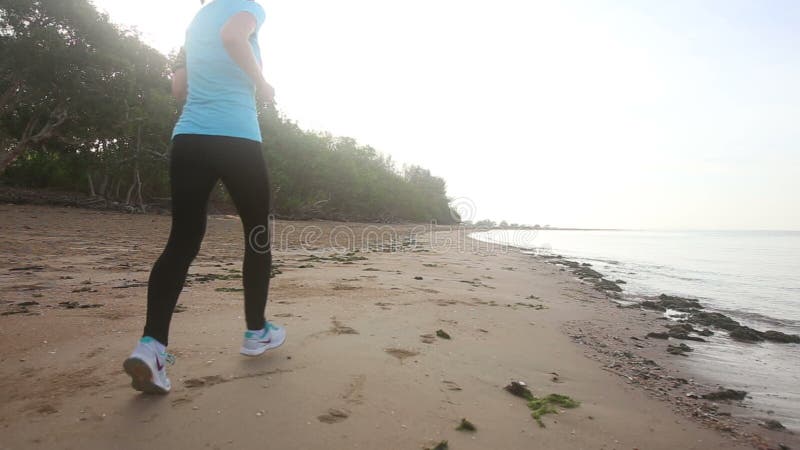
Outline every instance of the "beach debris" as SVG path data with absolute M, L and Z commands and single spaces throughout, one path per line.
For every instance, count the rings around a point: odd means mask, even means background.
M 433 447 L 427 447 L 423 450 L 449 450 L 448 441 L 444 440 L 438 443 Z
M 477 431 L 477 429 L 474 424 L 473 424 L 465 418 L 462 418 L 460 423 L 456 429 L 456 430 L 460 431 L 473 432 Z
M 667 353 L 674 355 L 689 356 L 685 353 L 694 351 L 693 349 L 684 343 L 681 343 L 677 345 L 668 345 L 667 349 Z
M 414 279 L 417 280 L 423 280 L 423 277 L 421 276 L 415 276 Z
M 565 395 L 554 393 L 542 398 L 533 398 L 528 402 L 528 406 L 532 411 L 531 415 L 536 421 L 543 429 L 545 425 L 541 418 L 547 414 L 558 414 L 559 412 L 558 407 L 569 409 L 575 408 L 579 406 L 579 402 Z
M 765 419 L 759 423 L 759 425 L 770 430 L 776 431 L 785 430 L 785 426 L 780 422 L 776 420 L 772 419 Z
M 40 271 L 45 269 L 45 267 L 41 265 L 28 265 L 30 266 L 14 267 L 7 270 L 11 271 Z
M 511 381 L 504 389 L 508 392 L 515 396 L 523 398 L 530 401 L 534 398 L 526 383 L 522 381 Z
M 545 305 L 541 304 L 536 304 L 521 302 L 516 302 L 515 305 L 523 306 L 531 308 L 535 310 L 542 310 L 547 308 Z
M 349 412 L 341 409 L 330 408 L 327 413 L 319 416 L 316 418 L 321 422 L 331 424 L 341 422 L 349 417 Z
M 100 304 L 82 304 L 77 301 L 64 301 L 57 304 L 67 309 L 82 309 L 97 308 L 105 305 Z
M 339 254 L 333 253 L 326 257 L 322 256 L 314 255 L 310 255 L 306 258 L 300 261 L 305 262 L 318 262 L 331 261 L 337 263 L 352 264 L 356 261 L 368 260 L 368 258 L 364 256 L 357 255 L 357 251 L 353 251 L 343 254 Z
M 705 394 L 702 395 L 702 398 L 708 400 L 744 400 L 748 392 L 744 391 L 724 388 L 717 391 Z
M 220 287 L 215 289 L 216 292 L 223 292 L 230 293 L 243 292 L 244 290 L 243 288 L 225 287 Z
M 432 268 L 439 267 L 438 264 L 434 263 L 424 263 L 423 265 L 424 267 L 428 267 Z
M 451 337 L 448 333 L 441 329 L 440 329 L 436 331 L 436 336 L 438 336 L 440 338 L 449 340 L 452 338 Z
M 89 286 L 82 286 L 84 287 L 77 288 L 72 290 L 73 293 L 81 293 L 85 292 L 92 293 L 98 292 L 97 290 Z
M 149 284 L 148 283 L 143 281 L 126 281 L 122 284 L 117 286 L 113 286 L 112 289 L 124 289 L 141 287 L 145 287 Z
M 188 309 L 185 305 L 181 304 L 177 304 L 174 310 L 174 313 L 181 313 L 187 311 Z

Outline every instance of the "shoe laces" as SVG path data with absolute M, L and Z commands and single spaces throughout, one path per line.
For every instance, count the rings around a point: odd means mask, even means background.
M 165 361 L 170 365 L 174 365 L 176 361 L 176 359 L 175 355 L 170 353 L 165 352 L 161 355 L 163 356 Z

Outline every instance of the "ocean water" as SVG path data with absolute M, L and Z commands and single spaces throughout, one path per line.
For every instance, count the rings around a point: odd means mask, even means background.
M 609 279 L 624 280 L 625 294 L 633 298 L 666 294 L 697 298 L 708 309 L 720 311 L 747 325 L 760 330 L 772 329 L 800 335 L 800 231 L 589 231 L 567 230 L 492 230 L 471 234 L 477 240 L 527 249 L 537 253 L 558 254 L 575 261 L 587 262 Z M 720 331 L 706 343 L 689 343 L 695 350 L 690 357 L 679 360 L 686 368 L 724 386 L 748 390 L 753 398 L 748 400 L 753 418 L 768 417 L 779 420 L 792 430 L 800 431 L 800 345 L 768 343 L 750 344 L 735 343 Z

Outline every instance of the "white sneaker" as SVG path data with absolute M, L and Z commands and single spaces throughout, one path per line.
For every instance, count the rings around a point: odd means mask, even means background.
M 151 337 L 145 336 L 140 339 L 137 346 L 128 359 L 124 360 L 123 367 L 125 371 L 132 379 L 131 385 L 135 390 L 150 394 L 166 394 L 171 390 L 171 384 L 166 373 L 166 363 L 174 364 L 174 356 L 166 352 L 166 348 L 159 342 Z
M 286 338 L 286 333 L 284 328 L 275 325 L 267 321 L 263 329 L 258 331 L 245 331 L 243 342 L 240 353 L 247 356 L 257 356 L 262 354 L 267 350 L 278 347 L 283 344 Z

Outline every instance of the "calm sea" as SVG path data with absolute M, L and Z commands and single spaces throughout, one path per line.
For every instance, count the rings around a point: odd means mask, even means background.
M 625 293 L 634 297 L 657 295 L 663 293 L 700 299 L 707 308 L 720 311 L 751 327 L 764 330 L 773 329 L 800 335 L 800 231 L 651 231 L 493 230 L 470 235 L 479 240 L 509 245 L 534 251 L 562 255 L 576 261 L 589 263 L 609 279 L 625 281 Z M 723 385 L 751 391 L 752 416 L 776 418 L 794 430 L 800 430 L 800 345 L 767 343 L 755 344 L 738 344 L 718 333 L 707 343 L 697 345 L 692 357 L 681 363 Z

